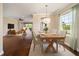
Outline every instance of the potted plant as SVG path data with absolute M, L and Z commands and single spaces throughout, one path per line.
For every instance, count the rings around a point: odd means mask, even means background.
M 47 24 L 45 24 L 44 32 L 47 33 L 48 29 Z

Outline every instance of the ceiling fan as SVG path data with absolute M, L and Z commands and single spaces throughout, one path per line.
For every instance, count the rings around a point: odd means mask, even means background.
M 19 21 L 23 21 L 23 19 L 21 18 L 19 18 Z

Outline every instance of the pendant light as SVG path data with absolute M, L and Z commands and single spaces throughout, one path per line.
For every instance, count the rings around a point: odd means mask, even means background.
M 44 18 L 43 17 L 43 22 L 48 23 L 50 23 L 50 19 L 47 14 L 47 9 L 48 5 L 45 5 L 46 10 L 46 14 Z

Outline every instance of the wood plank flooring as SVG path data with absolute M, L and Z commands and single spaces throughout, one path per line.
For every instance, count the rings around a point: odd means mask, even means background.
M 28 56 L 29 55 L 30 45 L 31 47 L 32 38 L 30 39 L 26 38 L 28 39 L 23 39 L 23 40 L 19 38 L 18 39 L 12 38 L 14 39 L 8 39 L 5 37 L 4 36 L 3 43 L 4 56 Z
M 32 41 L 32 40 L 31 36 L 30 39 L 26 38 L 28 39 L 23 39 L 23 40 L 19 38 L 13 37 L 14 38 L 10 37 L 13 39 L 8 39 L 8 37 L 6 38 L 5 36 L 3 39 L 3 45 L 4 55 L 2 56 L 28 56 L 29 54 L 30 49 Z M 73 50 L 73 49 L 66 45 L 63 46 L 77 56 L 79 56 L 79 52 Z M 15 40 L 15 38 L 16 38 L 16 39 Z

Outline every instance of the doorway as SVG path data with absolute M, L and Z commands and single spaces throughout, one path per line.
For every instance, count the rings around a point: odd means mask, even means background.
M 26 28 L 28 28 L 32 31 L 33 24 L 31 23 L 24 23 L 24 28 L 23 26 L 24 30 Z

